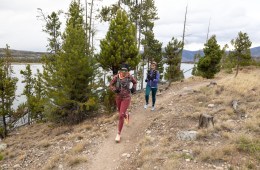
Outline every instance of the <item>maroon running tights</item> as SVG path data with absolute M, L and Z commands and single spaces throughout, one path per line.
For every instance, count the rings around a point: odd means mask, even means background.
M 116 100 L 117 108 L 119 112 L 119 119 L 118 130 L 118 134 L 120 134 L 123 127 L 124 122 L 124 118 L 130 103 L 131 99 L 130 97 L 126 98 L 122 98 L 118 96 L 117 95 Z

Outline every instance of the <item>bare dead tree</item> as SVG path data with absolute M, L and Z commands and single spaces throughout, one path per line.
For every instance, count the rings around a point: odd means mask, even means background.
M 209 32 L 210 28 L 210 23 L 211 19 L 210 17 L 209 21 L 207 33 L 206 42 L 208 41 Z
M 85 21 L 86 25 L 85 23 L 86 35 L 85 34 L 86 47 L 84 48 L 88 49 L 88 45 L 89 47 L 88 42 L 88 9 L 87 11 L 88 7 L 88 3 L 87 0 L 85 0 L 85 7 L 86 5 L 85 10 L 86 14 L 85 15 Z
M 90 46 L 91 42 L 90 44 L 91 41 L 91 39 L 92 33 L 91 35 L 92 29 L 92 22 L 93 8 L 93 3 L 94 5 L 93 1 L 94 0 L 91 1 L 90 12 L 89 25 L 89 38 L 88 36 L 89 40 L 88 42 Z
M 186 8 L 184 22 L 183 32 L 182 39 L 183 44 L 182 51 L 184 47 L 184 43 L 185 37 L 186 29 L 187 15 L 188 5 L 186 5 Z

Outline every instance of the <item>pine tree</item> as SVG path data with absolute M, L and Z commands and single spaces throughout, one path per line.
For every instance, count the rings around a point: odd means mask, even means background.
M 45 27 L 44 25 L 43 31 L 46 32 L 49 36 L 48 41 L 49 43 L 47 47 L 49 48 L 47 50 L 51 52 L 49 53 L 53 53 L 55 54 L 60 50 L 61 42 L 60 43 L 61 35 L 61 30 L 60 32 L 61 23 L 59 20 L 59 15 L 61 12 L 62 11 L 56 12 L 52 12 L 51 15 L 49 15 L 46 17 L 42 11 L 42 9 L 38 8 L 38 11 L 40 14 L 39 18 L 45 22 Z
M 155 39 L 154 34 L 152 31 L 148 31 L 144 33 L 144 34 L 146 38 L 142 40 L 142 45 L 143 43 L 145 47 L 147 47 L 143 54 L 143 58 L 146 58 L 148 62 L 152 61 L 156 61 L 157 63 L 157 68 L 161 74 L 162 72 L 163 74 L 164 68 L 163 69 L 162 52 L 162 43 Z M 164 77 L 161 75 L 160 78 Z M 149 64 L 148 67 L 149 69 Z
M 99 55 L 97 59 L 100 63 L 103 69 L 108 70 L 112 70 L 114 75 L 115 74 L 116 74 L 122 63 L 127 63 L 129 64 L 131 69 L 135 68 L 139 62 L 137 47 L 135 36 L 135 27 L 130 21 L 125 11 L 118 10 L 116 17 L 116 18 L 111 21 L 108 32 L 107 33 L 105 39 L 101 40 L 100 45 L 101 50 Z
M 166 68 L 165 79 L 169 81 L 169 86 L 173 81 L 177 81 L 183 79 L 184 77 L 182 69 L 181 71 L 179 65 L 181 65 L 181 61 L 182 49 L 183 45 L 182 41 L 179 41 L 173 37 L 172 39 L 165 48 L 165 53 L 166 59 L 165 63 L 169 66 Z
M 35 78 L 34 79 L 34 85 L 33 87 L 34 91 L 32 107 L 32 113 L 34 113 L 33 118 L 40 118 L 40 120 L 42 120 L 44 116 L 43 114 L 44 110 L 44 105 L 46 102 L 46 97 L 44 89 L 45 89 L 43 82 L 43 77 L 42 73 L 40 73 L 39 69 L 37 69 L 37 73 Z
M 232 39 L 231 42 L 231 43 L 234 47 L 235 48 L 234 51 L 230 52 L 230 56 L 231 58 L 235 58 L 236 60 L 235 62 L 237 67 L 236 70 L 236 75 L 234 76 L 237 76 L 239 68 L 240 65 L 245 66 L 250 65 L 252 61 L 250 48 L 252 44 L 247 33 L 242 33 L 241 30 L 238 34 L 238 37 L 236 39 Z
M 140 21 L 139 25 L 141 34 L 145 36 L 141 40 L 141 44 L 143 45 L 144 53 L 142 54 L 142 58 L 143 66 L 142 70 L 144 70 L 144 65 L 152 60 L 153 56 L 150 56 L 150 53 L 153 53 L 153 45 L 155 41 L 153 30 L 154 25 L 154 21 L 158 19 L 156 6 L 154 4 L 154 0 L 143 0 L 145 1 L 141 1 Z M 143 79 L 141 82 L 141 88 L 143 88 Z M 149 63 L 148 66 L 149 68 Z
M 63 39 L 62 50 L 57 54 L 56 60 L 52 66 L 54 67 L 53 72 L 43 73 L 48 74 L 53 78 L 49 79 L 45 79 L 45 81 L 50 87 L 46 89 L 49 102 L 44 112 L 51 113 L 50 117 L 57 121 L 63 121 L 69 123 L 76 123 L 83 120 L 85 116 L 91 113 L 91 110 L 95 109 L 96 105 L 95 98 L 93 95 L 94 89 L 92 89 L 90 85 L 91 79 L 93 75 L 93 71 L 89 61 L 89 56 L 85 56 L 87 55 L 86 48 L 85 34 L 82 10 L 79 1 L 72 1 L 70 5 L 69 12 L 69 18 L 67 19 L 65 31 L 63 35 Z
M 220 71 L 220 61 L 223 54 L 223 50 L 221 50 L 219 45 L 217 43 L 216 36 L 214 35 L 203 45 L 205 46 L 203 50 L 205 56 L 201 58 L 200 59 L 197 66 L 198 68 L 199 73 L 203 76 L 201 77 L 208 78 L 206 79 L 214 78 L 214 75 Z
M 12 107 L 11 107 L 15 98 L 16 84 L 18 80 L 17 78 L 10 77 L 13 72 L 10 61 L 11 61 L 11 54 L 9 50 L 9 46 L 7 45 L 6 44 L 5 54 L 4 58 L 0 58 L 0 115 L 3 123 L 3 127 L 1 128 L 0 126 L 0 136 L 5 137 L 7 136 L 7 123 L 6 119 L 7 117 L 11 117 L 13 112 Z
M 26 70 L 22 70 L 21 69 L 20 74 L 22 74 L 24 79 L 21 83 L 25 83 L 25 87 L 23 93 L 23 95 L 25 95 L 27 100 L 26 101 L 25 105 L 28 109 L 28 124 L 32 123 L 31 122 L 31 120 L 37 120 L 38 118 L 42 119 L 43 117 L 43 112 L 45 97 L 44 88 L 43 84 L 42 75 L 39 71 L 39 69 L 37 69 L 37 74 L 35 78 L 32 74 L 32 71 L 29 64 L 26 66 Z
M 33 88 L 34 80 L 32 76 L 32 71 L 29 64 L 26 66 L 26 70 L 22 70 L 21 69 L 20 74 L 22 74 L 24 79 L 22 82 L 23 83 L 25 83 L 25 87 L 23 91 L 23 95 L 25 95 L 27 100 L 26 103 L 26 104 L 28 108 L 28 124 L 30 124 L 32 117 L 32 106 L 33 100 L 32 102 L 33 96 Z

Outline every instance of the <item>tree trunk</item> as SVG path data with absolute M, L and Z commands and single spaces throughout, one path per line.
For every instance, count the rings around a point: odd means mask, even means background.
M 91 2 L 90 16 L 89 23 L 89 38 L 88 36 L 89 40 L 88 42 L 89 44 L 90 47 L 90 43 L 92 34 L 91 35 L 92 29 L 92 21 L 93 7 L 93 0 Z M 91 46 L 91 48 L 92 48 L 92 47 Z M 89 48 L 89 50 L 90 50 L 90 49 Z
M 7 135 L 7 125 L 5 116 L 6 115 L 2 116 L 3 120 L 3 135 L 2 133 L 4 139 Z
M 235 78 L 238 74 L 239 68 L 239 64 L 238 63 L 236 67 L 236 71 Z
M 211 122 L 214 127 L 214 123 L 213 119 L 214 117 L 210 115 L 205 114 L 201 114 L 199 117 L 199 124 L 198 128 L 207 128 L 209 126 L 210 122 Z
M 239 68 L 239 64 L 240 60 L 239 56 L 237 56 L 237 62 L 236 71 L 235 78 L 238 74 Z
M 87 46 L 89 46 L 88 43 L 88 19 L 87 14 L 88 16 L 87 9 L 88 5 L 87 2 L 88 4 L 87 0 L 85 0 L 86 9 L 84 10 L 86 11 L 85 18 L 86 22 L 85 20 L 86 24 L 85 26 L 86 30 L 85 29 L 86 33 L 85 38 L 86 44 L 86 48 L 85 46 L 86 50 L 87 51 L 89 47 Z

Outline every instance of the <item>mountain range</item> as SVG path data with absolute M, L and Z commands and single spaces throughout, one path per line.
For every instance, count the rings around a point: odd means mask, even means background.
M 40 52 L 27 51 L 17 50 L 9 50 L 11 51 L 11 55 L 15 58 L 15 61 L 33 61 L 35 62 L 40 61 L 41 56 L 48 53 Z M 194 51 L 186 50 L 184 48 L 182 58 L 182 62 L 193 62 L 194 60 L 194 56 L 199 53 L 199 54 L 203 56 L 204 55 L 203 50 L 198 50 Z M 251 54 L 253 58 L 260 58 L 260 45 L 259 47 L 255 47 L 250 49 L 251 50 Z M 0 48 L 0 57 L 2 57 L 6 54 L 5 53 L 3 48 Z
M 194 60 L 194 56 L 199 53 L 202 56 L 204 56 L 203 50 L 192 51 L 186 50 L 184 48 L 182 56 L 182 62 L 193 62 Z M 250 49 L 251 51 L 251 56 L 254 58 L 260 58 L 260 45 L 259 47 L 255 47 Z

